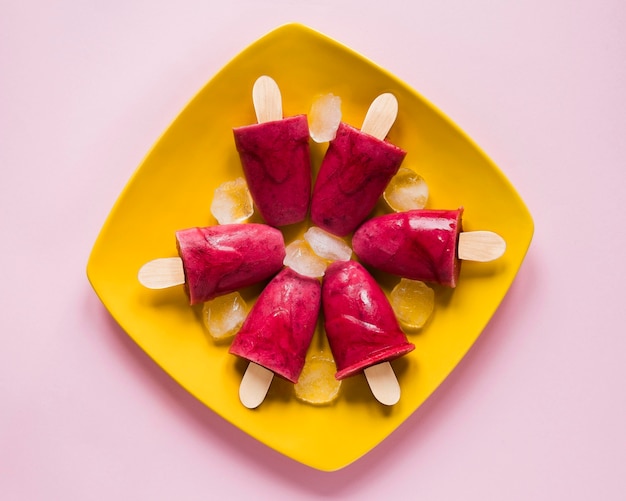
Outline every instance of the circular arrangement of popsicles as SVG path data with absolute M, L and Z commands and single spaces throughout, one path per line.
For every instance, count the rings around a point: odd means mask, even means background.
M 138 281 L 151 290 L 183 285 L 191 305 L 205 303 L 256 283 L 267 282 L 233 339 L 228 352 L 249 362 L 238 391 L 241 403 L 248 408 L 257 408 L 265 398 L 274 375 L 298 384 L 321 311 L 328 343 L 336 366 L 337 381 L 363 373 L 376 400 L 390 406 L 400 400 L 400 386 L 390 362 L 413 350 L 386 295 L 369 272 L 368 268 L 398 276 L 403 281 L 433 282 L 448 287 L 457 287 L 462 260 L 489 261 L 501 257 L 507 245 L 498 234 L 488 231 L 463 232 L 462 225 L 463 208 L 444 210 L 416 208 L 391 213 L 367 219 L 401 165 L 407 152 L 385 140 L 398 112 L 398 102 L 391 93 L 380 94 L 371 104 L 360 130 L 341 121 L 329 143 L 317 176 L 313 181 L 309 148 L 310 133 L 306 114 L 283 118 L 281 94 L 276 82 L 264 75 L 254 83 L 252 98 L 258 123 L 233 128 L 234 141 L 253 203 L 265 223 L 234 222 L 201 228 L 189 228 L 175 232 L 178 257 L 157 258 L 140 267 Z M 305 235 L 305 240 L 292 242 L 287 247 L 280 227 L 303 222 L 309 214 L 314 225 Z M 307 250 L 317 255 L 315 266 L 299 267 L 298 256 Z M 332 251 L 316 252 L 316 242 L 330 242 Z M 342 238 L 352 234 L 352 250 Z

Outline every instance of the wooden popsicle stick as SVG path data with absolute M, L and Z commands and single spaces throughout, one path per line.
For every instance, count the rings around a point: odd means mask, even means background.
M 138 279 L 141 284 L 150 289 L 161 289 L 184 284 L 185 282 L 185 275 L 181 257 L 172 257 L 170 258 L 159 258 L 148 262 L 141 267 L 138 273 Z
M 242 404 L 249 409 L 253 409 L 259 406 L 263 401 L 268 391 L 274 375 L 274 373 L 264 367 L 253 362 L 250 362 L 243 376 L 239 389 L 239 397 Z
M 369 367 L 364 370 L 365 376 L 371 391 L 375 398 L 382 404 L 390 406 L 396 404 L 400 398 L 400 387 L 390 362 L 383 362 Z
M 458 257 L 463 260 L 485 262 L 494 260 L 502 256 L 506 249 L 506 241 L 499 235 L 490 231 L 471 231 L 460 233 L 458 244 Z
M 377 138 L 377 139 L 384 140 L 397 117 L 398 109 L 398 103 L 396 97 L 390 93 L 385 93 L 378 96 L 371 104 L 367 112 L 361 128 L 361 131 Z
M 283 119 L 282 104 L 282 100 L 280 90 L 276 82 L 270 76 L 261 76 L 256 81 L 253 87 L 253 103 L 258 123 L 262 123 L 272 121 Z

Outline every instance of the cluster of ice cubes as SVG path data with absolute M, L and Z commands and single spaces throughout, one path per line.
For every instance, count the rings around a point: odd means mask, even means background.
M 290 267 L 295 271 L 302 275 L 312 277 L 322 277 L 325 273 L 325 271 L 330 262 L 339 260 L 346 261 L 350 259 L 352 255 L 352 250 L 348 244 L 341 238 L 335 236 L 318 227 L 311 227 L 304 234 L 303 239 L 299 239 L 292 242 L 286 247 L 286 256 L 284 260 L 284 264 Z
M 327 261 L 316 254 L 305 240 L 299 239 L 292 242 L 286 246 L 286 255 L 282 264 L 291 268 L 299 274 L 310 277 L 320 277 L 324 275 L 327 265 Z

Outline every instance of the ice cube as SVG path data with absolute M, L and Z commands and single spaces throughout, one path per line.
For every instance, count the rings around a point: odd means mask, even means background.
M 210 335 L 216 340 L 222 340 L 234 336 L 240 328 L 246 317 L 248 309 L 245 301 L 238 292 L 233 292 L 216 298 L 212 300 L 205 302 L 203 306 L 202 316 L 204 324 Z
M 388 184 L 383 194 L 385 200 L 391 209 L 397 212 L 405 211 L 415 209 L 421 209 L 425 207 L 428 201 L 429 191 L 427 184 L 423 177 L 408 168 L 401 167 Z
M 309 119 L 309 128 L 311 138 L 318 143 L 330 141 L 334 139 L 342 116 L 341 109 L 341 98 L 330 93 L 318 97 L 312 104 L 308 117 Z
M 302 240 L 295 240 L 286 246 L 286 254 L 283 263 L 298 273 L 305 276 L 317 278 L 323 276 L 329 261 L 322 258 L 315 253 L 306 241 Z
M 398 320 L 401 326 L 409 330 L 416 330 L 422 328 L 430 317 L 434 309 L 434 290 L 426 284 L 424 282 L 402 278 L 399 283 L 395 286 L 390 295 L 390 302 Z
M 253 202 L 245 180 L 244 178 L 237 178 L 233 180 L 225 182 L 215 190 L 213 200 L 211 204 L 210 211 L 220 224 L 241 223 L 247 220 L 253 213 Z
M 334 377 L 336 370 L 336 366 L 332 356 L 322 353 L 307 356 L 305 364 L 297 382 L 294 387 L 296 397 L 300 400 L 307 403 L 315 405 L 321 405 L 328 404 L 335 400 L 339 392 L 342 383 Z
M 320 228 L 312 226 L 304 233 L 304 238 L 308 243 L 312 249 L 318 256 L 331 261 L 349 261 L 352 255 L 352 250 L 348 244 L 341 238 L 331 234 Z

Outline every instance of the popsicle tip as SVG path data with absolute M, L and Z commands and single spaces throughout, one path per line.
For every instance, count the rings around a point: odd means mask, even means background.
M 180 257 L 173 257 L 171 258 L 161 258 L 155 259 L 144 264 L 138 271 L 138 281 L 145 287 L 151 289 L 162 289 L 184 284 L 185 280 L 184 268 Z
M 401 394 L 400 387 L 395 374 L 389 362 L 384 362 L 368 367 L 364 371 L 365 376 L 372 393 L 377 400 L 384 405 L 391 406 L 398 403 Z
M 262 75 L 255 81 L 252 94 L 253 102 L 258 123 L 262 123 L 272 121 L 283 119 L 282 104 L 282 99 L 279 87 L 272 77 L 266 75 Z
M 243 376 L 239 389 L 239 397 L 241 402 L 246 408 L 251 409 L 257 408 L 264 400 L 269 389 L 274 373 L 264 367 L 252 362 L 250 362 Z
M 492 261 L 502 256 L 506 249 L 506 241 L 497 233 L 490 231 L 472 231 L 459 233 L 458 254 L 459 259 L 471 261 L 486 262 Z

